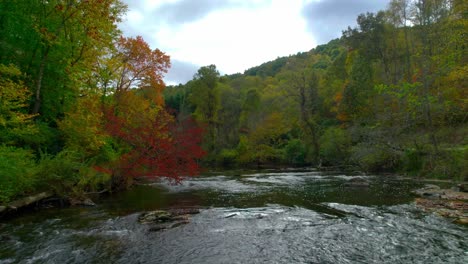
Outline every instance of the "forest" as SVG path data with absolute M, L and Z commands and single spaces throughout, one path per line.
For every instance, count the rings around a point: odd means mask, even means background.
M 185 176 L 197 175 L 202 168 L 248 166 L 281 166 L 348 167 L 367 172 L 388 172 L 420 177 L 468 181 L 467 98 L 468 54 L 466 50 L 466 37 L 468 26 L 468 2 L 463 0 L 392 0 L 386 10 L 358 15 L 356 27 L 344 29 L 341 37 L 307 51 L 274 60 L 234 75 L 221 75 L 215 65 L 202 66 L 189 83 L 166 87 L 162 78 L 171 66 L 169 54 L 149 46 L 142 37 L 124 37 L 118 26 L 128 8 L 119 0 L 64 1 L 60 0 L 34 1 L 0 1 L 0 205 L 19 197 L 45 190 L 67 197 L 81 197 L 90 192 L 125 189 L 141 177 L 167 177 L 178 183 Z

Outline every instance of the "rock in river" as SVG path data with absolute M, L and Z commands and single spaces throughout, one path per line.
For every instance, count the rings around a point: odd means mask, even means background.
M 189 223 L 189 215 L 200 213 L 198 209 L 174 209 L 170 211 L 160 210 L 151 211 L 142 213 L 138 218 L 138 221 L 143 224 L 148 224 L 152 226 L 149 229 L 151 232 L 174 228 L 181 225 Z

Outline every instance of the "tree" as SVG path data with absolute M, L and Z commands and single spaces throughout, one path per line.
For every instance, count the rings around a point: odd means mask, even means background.
M 207 136 L 205 143 L 209 152 L 215 150 L 217 139 L 217 127 L 219 123 L 218 117 L 220 108 L 220 92 L 218 88 L 219 73 L 217 70 L 215 65 L 208 65 L 200 68 L 194 77 L 192 85 L 192 90 L 190 98 L 190 102 L 195 106 L 195 110 L 194 115 L 196 120 L 204 124 L 206 124 Z
M 121 37 L 117 44 L 117 52 L 116 56 L 119 62 L 121 62 L 116 69 L 112 69 L 116 74 L 117 81 L 116 79 L 115 89 L 117 94 L 132 88 L 138 88 L 146 90 L 146 94 L 154 100 L 158 105 L 162 105 L 163 103 L 162 93 L 164 89 L 163 75 L 170 66 L 169 56 L 166 55 L 158 49 L 152 50 L 140 35 L 135 38 L 129 38 Z
M 286 85 L 291 86 L 286 89 L 287 95 L 292 97 L 295 102 L 296 102 L 299 113 L 299 119 L 302 125 L 304 133 L 306 136 L 307 141 L 311 142 L 312 148 L 312 159 L 314 163 L 319 163 L 319 152 L 320 148 L 319 143 L 319 110 L 321 107 L 321 99 L 318 95 L 320 78 L 316 70 L 304 69 L 296 69 L 296 72 L 291 74 L 286 80 Z
M 28 113 L 27 109 L 30 93 L 28 89 L 24 85 L 22 80 L 22 75 L 19 69 L 12 65 L 6 66 L 0 63 L 0 144 L 17 145 L 24 144 L 28 137 L 32 136 L 38 132 L 37 128 L 32 121 L 33 115 Z
M 117 188 L 124 188 L 131 184 L 133 177 L 166 177 L 179 182 L 183 176 L 192 176 L 199 173 L 198 160 L 203 157 L 205 153 L 200 147 L 202 135 L 202 130 L 189 120 L 182 123 L 177 124 L 172 116 L 159 106 L 155 106 L 152 102 L 138 95 L 133 91 L 125 91 L 118 107 L 112 106 L 107 107 L 105 111 L 106 122 L 105 128 L 108 133 L 122 144 L 122 154 L 116 163 L 109 164 L 105 167 L 97 167 L 97 169 L 113 175 L 113 185 Z

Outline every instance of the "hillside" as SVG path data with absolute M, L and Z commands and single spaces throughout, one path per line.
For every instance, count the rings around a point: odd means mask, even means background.
M 416 17 L 412 18 L 413 27 L 406 26 L 410 22 L 402 23 L 401 13 L 394 10 L 363 14 L 357 18 L 358 27 L 345 30 L 342 37 L 308 51 L 270 61 L 249 69 L 242 74 L 220 76 L 214 65 L 201 68 L 193 80 L 182 86 L 166 88 L 165 95 L 167 105 L 177 110 L 180 120 L 192 115 L 206 129 L 204 148 L 209 152 L 206 163 L 219 165 L 266 164 L 356 166 L 365 171 L 396 171 L 409 174 L 466 180 L 468 176 L 466 157 L 467 152 L 466 145 L 466 67 L 467 57 L 463 40 L 460 36 L 466 31 L 466 18 L 459 15 L 457 6 L 451 6 L 445 15 L 417 22 Z

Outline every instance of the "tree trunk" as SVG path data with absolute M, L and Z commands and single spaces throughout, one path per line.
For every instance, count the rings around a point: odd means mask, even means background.
M 50 48 L 50 45 L 47 45 L 44 51 L 44 53 L 40 64 L 39 71 L 36 83 L 35 101 L 34 104 L 32 114 L 38 114 L 40 110 L 41 106 L 41 98 L 42 82 L 44 74 L 45 65 L 46 65 Z

